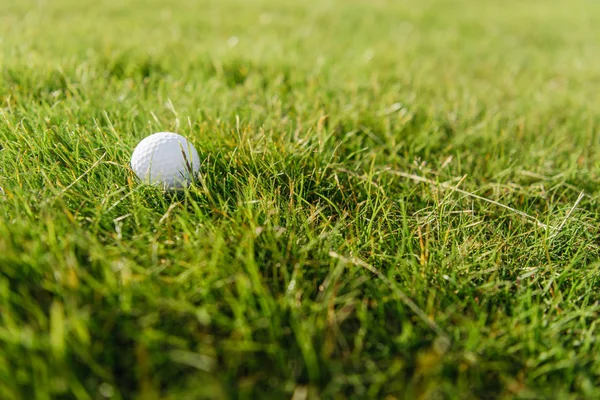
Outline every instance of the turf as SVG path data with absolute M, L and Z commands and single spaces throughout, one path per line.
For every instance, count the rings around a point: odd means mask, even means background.
M 600 311 L 600 111 L 600 5 L 592 0 L 420 1 L 353 0 L 286 2 L 272 0 L 152 1 L 2 0 L 0 12 L 0 399 L 197 399 L 206 398 L 317 399 L 600 398 L 600 365 L 597 318 Z M 139 184 L 127 164 L 133 148 L 144 136 L 157 131 L 178 131 L 195 143 L 203 160 L 201 175 L 187 191 L 171 194 Z

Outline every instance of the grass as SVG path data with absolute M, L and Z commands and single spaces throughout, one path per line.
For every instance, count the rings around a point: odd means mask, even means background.
M 597 319 L 600 311 L 600 141 L 599 53 L 600 5 L 591 1 L 380 1 L 354 0 L 283 2 L 274 0 L 150 1 L 4 0 L 0 12 L 0 399 L 192 399 L 247 398 L 278 399 L 599 398 L 600 366 Z M 201 178 L 184 193 L 170 194 L 139 184 L 127 165 L 132 149 L 140 139 L 156 131 L 176 131 L 193 140 L 203 160 Z

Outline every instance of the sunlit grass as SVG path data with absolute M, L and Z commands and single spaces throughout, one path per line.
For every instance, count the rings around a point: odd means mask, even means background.
M 600 255 L 598 200 L 600 195 L 598 38 L 600 34 L 600 8 L 592 2 L 529 1 L 487 2 L 312 1 L 286 4 L 275 0 L 78 2 L 74 0 L 43 2 L 9 0 L 0 6 L 0 398 L 136 398 L 486 398 L 594 398 L 599 396 L 598 330 Z M 158 131 L 175 131 L 192 140 L 202 159 L 201 176 L 185 192 L 172 194 L 139 184 L 128 165 L 133 147 L 144 137 Z

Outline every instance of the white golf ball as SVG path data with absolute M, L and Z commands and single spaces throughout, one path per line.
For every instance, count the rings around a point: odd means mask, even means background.
M 131 162 L 132 169 L 139 178 L 146 183 L 159 186 L 166 190 L 180 189 L 188 186 L 193 179 L 195 174 L 199 171 L 200 165 L 199 155 L 193 145 L 185 138 L 179 134 L 168 132 L 159 132 L 151 135 L 142 140 L 133 151 Z

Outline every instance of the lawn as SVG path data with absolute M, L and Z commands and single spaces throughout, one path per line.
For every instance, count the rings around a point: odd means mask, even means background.
M 410 399 L 600 398 L 600 291 L 600 3 L 590 0 L 476 1 L 309 0 L 296 2 L 271 0 L 51 0 L 1 0 L 0 11 L 0 398 L 7 399 Z M 193 141 L 202 159 L 201 174 L 187 190 L 171 194 L 139 183 L 129 166 L 131 152 L 143 137 L 158 131 L 176 131 Z

